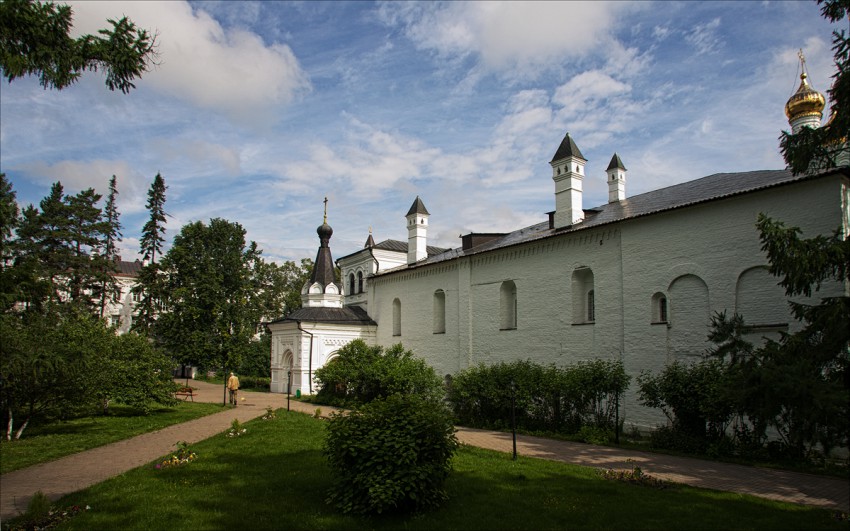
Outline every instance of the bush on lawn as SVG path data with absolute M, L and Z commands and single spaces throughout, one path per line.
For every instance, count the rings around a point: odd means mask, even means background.
M 368 346 L 363 340 L 355 340 L 342 347 L 334 358 L 324 366 L 315 371 L 315 380 L 320 388 L 315 399 L 316 403 L 344 406 L 352 406 L 367 403 L 377 398 L 386 397 L 396 393 L 415 394 L 430 400 L 442 399 L 444 392 L 442 381 L 425 361 L 414 357 L 413 352 L 406 349 L 399 343 L 385 350 L 380 346 Z
M 434 508 L 446 499 L 443 483 L 451 469 L 451 459 L 458 446 L 450 413 L 440 403 L 413 395 L 395 394 L 385 398 L 379 398 L 347 414 L 334 414 L 330 417 L 325 451 L 331 468 L 336 477 L 327 501 L 345 513 L 366 514 L 402 513 Z

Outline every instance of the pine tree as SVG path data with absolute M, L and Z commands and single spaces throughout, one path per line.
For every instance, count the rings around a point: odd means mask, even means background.
M 73 261 L 73 250 L 70 244 L 70 223 L 62 184 L 58 181 L 52 185 L 49 195 L 40 202 L 40 211 L 32 207 L 25 209 L 24 216 L 19 234 L 27 240 L 22 247 L 24 252 L 22 258 L 32 265 L 33 260 L 37 261 L 35 268 L 38 276 L 44 279 L 49 286 L 48 303 L 63 303 L 70 292 L 68 272 Z
M 105 274 L 100 287 L 100 316 L 103 318 L 108 297 L 115 293 L 117 286 L 114 276 L 110 273 L 117 271 L 119 258 L 117 251 L 117 245 L 121 238 L 121 225 L 119 219 L 120 215 L 117 208 L 117 177 L 113 175 L 109 183 L 109 192 L 103 214 L 104 232 L 104 246 L 102 266 Z
M 0 312 L 5 311 L 13 306 L 18 298 L 20 282 L 16 277 L 13 265 L 15 254 L 15 248 L 12 236 L 20 221 L 20 211 L 16 199 L 16 193 L 7 179 L 5 173 L 0 173 Z
M 100 70 L 106 73 L 106 85 L 112 90 L 118 89 L 124 93 L 135 87 L 132 81 L 147 71 L 156 54 L 155 47 L 156 37 L 137 27 L 126 17 L 117 20 L 107 20 L 113 28 L 99 30 L 97 35 L 83 35 L 75 39 L 69 36 L 72 26 L 72 10 L 70 6 L 29 0 L 4 0 L 0 5 L 0 72 L 9 81 L 28 75 L 38 75 L 42 86 L 48 88 L 62 89 L 75 83 L 83 72 Z
M 105 242 L 104 233 L 105 225 L 102 220 L 102 210 L 96 205 L 103 197 L 90 188 L 66 199 L 66 210 L 69 222 L 68 241 L 71 248 L 71 259 L 67 273 L 70 277 L 70 297 L 72 302 L 88 307 L 92 306 L 92 295 L 107 275 L 102 264 L 102 250 Z
M 150 219 L 144 224 L 140 245 L 144 260 L 149 262 L 141 269 L 133 292 L 138 298 L 137 315 L 134 319 L 132 329 L 140 332 L 151 333 L 157 314 L 162 310 L 163 290 L 158 265 L 156 261 L 157 253 L 161 254 L 164 241 L 166 214 L 164 210 L 166 186 L 162 175 L 158 172 L 148 192 L 148 200 L 146 207 L 150 213 Z
M 142 231 L 142 237 L 140 243 L 142 253 L 145 261 L 150 260 L 151 263 L 156 263 L 157 254 L 161 254 L 164 241 L 166 214 L 164 210 L 164 206 L 166 199 L 165 193 L 167 188 L 161 174 L 158 172 L 148 192 L 148 199 L 146 207 L 150 213 L 150 218 L 145 224 Z

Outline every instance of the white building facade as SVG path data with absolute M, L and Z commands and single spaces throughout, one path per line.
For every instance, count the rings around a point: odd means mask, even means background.
M 632 378 L 645 369 L 656 373 L 673 360 L 695 359 L 706 351 L 711 316 L 717 312 L 740 313 L 753 328 L 753 339 L 797 329 L 782 288 L 769 273 L 755 225 L 759 212 L 801 229 L 804 237 L 830 233 L 838 228 L 850 234 L 850 169 L 847 165 L 813 174 L 794 176 L 788 169 L 719 174 L 635 196 L 627 197 L 627 172 L 622 160 L 614 154 L 604 176 L 585 176 L 585 159 L 568 133 L 551 159 L 556 209 L 535 225 L 504 234 L 467 234 L 456 249 L 427 247 L 427 229 L 432 221 L 422 200 L 417 197 L 407 214 L 408 244 L 392 239 L 376 244 L 370 234 L 364 249 L 337 260 L 343 281 L 340 308 L 356 311 L 361 324 L 311 320 L 305 315 L 273 325 L 272 372 L 294 367 L 302 393 L 310 391 L 309 378 L 345 341 L 360 337 L 369 343 L 388 346 L 400 342 L 434 367 L 439 375 L 451 375 L 472 366 L 524 359 L 561 366 L 596 358 L 621 360 Z M 660 421 L 659 413 L 638 405 L 635 381 L 621 403 L 626 423 L 650 427 Z M 607 179 L 610 202 L 587 210 L 582 203 L 582 182 L 590 178 Z M 847 285 L 824 285 L 814 299 L 846 293 Z M 809 97 L 803 110 L 793 107 L 788 120 L 795 124 L 796 112 L 813 112 Z M 272 391 L 286 392 L 273 378 Z M 304 353 L 309 353 L 311 364 L 305 366 Z M 800 90 L 809 90 L 804 78 Z

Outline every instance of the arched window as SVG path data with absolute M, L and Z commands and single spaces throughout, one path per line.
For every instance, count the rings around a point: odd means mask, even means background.
M 652 309 L 651 323 L 668 323 L 668 306 L 666 297 L 662 292 L 657 292 L 652 297 L 651 305 Z
M 710 311 L 708 286 L 701 277 L 691 274 L 686 274 L 675 279 L 668 289 L 668 323 L 670 327 L 670 332 L 668 336 L 668 352 L 676 359 L 695 359 L 702 354 L 705 348 L 706 338 L 710 330 L 711 315 Z
M 502 283 L 500 290 L 500 330 L 512 330 L 517 328 L 517 290 L 514 281 L 506 281 Z
M 587 267 L 580 267 L 573 271 L 572 278 L 573 324 L 578 324 L 591 323 L 595 322 L 595 301 L 594 278 L 592 270 Z
M 393 336 L 401 336 L 401 305 L 400 300 L 397 298 L 393 300 Z
M 357 275 L 358 289 L 357 293 L 363 293 L 364 289 L 364 285 L 363 272 L 359 271 Z
M 438 290 L 434 292 L 433 305 L 433 333 L 438 334 L 444 334 L 446 330 L 445 309 L 445 292 L 442 290 Z
M 735 312 L 743 316 L 749 326 L 759 328 L 785 328 L 793 319 L 783 288 L 777 284 L 777 279 L 770 274 L 767 268 L 759 266 L 748 269 L 742 272 L 737 280 Z
M 351 295 L 355 294 L 355 278 L 354 273 L 350 273 L 349 278 L 349 287 L 348 294 Z

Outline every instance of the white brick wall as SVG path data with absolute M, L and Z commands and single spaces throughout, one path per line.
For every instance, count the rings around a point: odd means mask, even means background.
M 471 365 L 521 359 L 564 365 L 591 358 L 623 359 L 627 372 L 634 377 L 642 370 L 658 371 L 680 353 L 701 354 L 707 345 L 708 316 L 719 311 L 735 312 L 737 295 L 746 294 L 747 322 L 765 323 L 777 320 L 776 300 L 784 297 L 781 289 L 762 279 L 750 284 L 752 268 L 766 265 L 754 224 L 759 211 L 803 229 L 804 235 L 827 234 L 842 225 L 841 182 L 836 176 L 771 189 L 578 232 L 518 246 L 372 279 L 368 296 L 370 316 L 379 324 L 375 340 L 384 346 L 400 342 L 428 361 L 441 375 L 454 373 Z M 595 324 L 573 324 L 572 271 L 587 266 L 593 271 L 596 312 Z M 499 330 L 500 283 L 511 279 L 517 286 L 517 330 Z M 651 425 L 664 421 L 659 413 L 638 406 L 635 380 L 623 402 L 626 423 Z M 438 288 L 446 293 L 446 334 L 433 334 L 433 295 Z M 652 324 L 651 299 L 655 292 L 668 295 L 670 324 Z M 392 301 L 397 297 L 402 303 L 402 336 L 392 336 Z M 842 292 L 842 286 L 825 286 L 819 297 Z M 797 326 L 788 318 L 793 331 Z

